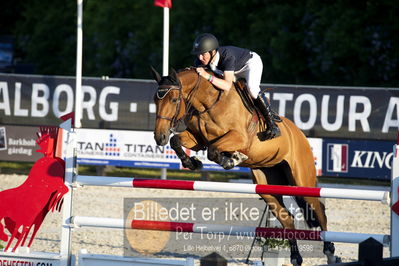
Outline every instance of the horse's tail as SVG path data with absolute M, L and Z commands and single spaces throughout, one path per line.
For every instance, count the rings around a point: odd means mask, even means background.
M 320 226 L 320 223 L 318 219 L 314 210 L 303 197 L 298 197 L 300 196 L 296 197 L 295 197 L 297 205 L 301 210 L 304 216 L 304 220 L 305 220 L 309 228 L 315 228 Z M 325 206 L 321 201 L 320 203 L 323 210 L 324 211 L 325 210 Z

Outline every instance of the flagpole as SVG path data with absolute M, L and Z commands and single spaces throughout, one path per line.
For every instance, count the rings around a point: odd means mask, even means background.
M 162 73 L 163 77 L 168 75 L 169 47 L 169 8 L 167 7 L 163 7 L 164 16 L 163 27 L 163 66 Z M 161 179 L 167 179 L 167 169 L 165 168 L 161 168 Z
M 77 0 L 77 43 L 76 67 L 76 74 L 75 97 L 75 128 L 81 128 L 82 108 L 82 57 L 83 35 L 83 0 Z
M 163 76 L 167 76 L 168 75 L 169 47 L 169 9 L 168 7 L 164 7 L 163 9 L 164 13 L 163 30 Z

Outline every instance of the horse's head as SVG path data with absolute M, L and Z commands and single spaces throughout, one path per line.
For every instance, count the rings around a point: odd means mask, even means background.
M 162 146 L 168 143 L 171 130 L 173 131 L 177 125 L 180 118 L 184 116 L 184 103 L 182 93 L 182 87 L 179 79 L 175 70 L 172 69 L 171 74 L 168 76 L 161 77 L 159 73 L 153 68 L 151 68 L 154 78 L 158 84 L 158 88 L 154 96 L 154 101 L 156 105 L 156 120 L 154 133 L 154 137 L 157 144 Z

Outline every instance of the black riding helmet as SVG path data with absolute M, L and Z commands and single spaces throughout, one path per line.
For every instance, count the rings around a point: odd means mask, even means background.
M 219 44 L 217 38 L 213 35 L 209 33 L 205 33 L 196 37 L 195 42 L 194 40 L 193 47 L 191 53 L 194 55 L 196 55 L 204 53 L 209 52 L 218 48 Z

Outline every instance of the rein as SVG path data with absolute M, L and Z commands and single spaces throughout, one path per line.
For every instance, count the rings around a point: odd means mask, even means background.
M 191 105 L 192 105 L 190 100 L 195 96 L 194 91 L 196 94 L 197 90 L 195 90 L 199 87 L 200 77 L 198 72 L 198 77 L 197 82 L 193 89 L 189 92 L 187 99 L 187 110 L 190 110 Z M 195 110 L 194 110 L 189 113 L 193 113 L 195 111 L 196 111 L 196 114 L 199 115 L 203 114 L 211 110 L 217 103 L 220 99 L 222 92 L 221 90 L 217 90 L 219 91 L 218 96 L 216 100 L 209 108 L 205 108 L 205 110 L 201 111 Z M 187 115 L 187 114 L 188 113 L 184 114 Z

